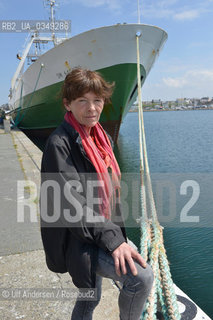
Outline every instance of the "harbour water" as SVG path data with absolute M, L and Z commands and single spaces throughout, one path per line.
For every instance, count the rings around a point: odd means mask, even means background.
M 178 190 L 180 196 L 176 198 L 176 216 L 180 215 L 181 210 L 193 198 L 194 184 L 190 185 L 191 181 L 195 181 L 195 187 L 199 187 L 198 199 L 188 207 L 187 216 L 200 216 L 200 220 L 194 225 L 180 222 L 170 226 L 165 226 L 164 231 L 164 239 L 171 270 L 174 282 L 213 319 L 213 231 L 213 211 L 212 199 L 213 189 L 211 185 L 213 178 L 213 110 L 194 110 L 192 111 L 166 112 L 148 112 L 144 113 L 144 117 L 148 154 L 150 170 L 153 175 L 168 176 L 175 180 L 177 176 L 182 182 L 188 181 L 188 189 L 184 190 L 184 184 L 182 187 L 182 191 Z M 138 128 L 138 113 L 129 113 L 122 124 L 118 141 L 118 145 L 115 151 L 121 167 L 122 172 L 139 172 L 139 151 Z M 164 203 L 165 211 L 168 211 L 169 195 L 168 191 L 168 197 L 164 196 Z
M 167 253 L 174 282 L 213 319 L 213 225 L 213 203 L 212 199 L 213 191 L 213 110 L 195 110 L 191 111 L 176 111 L 144 112 L 144 118 L 149 165 L 152 176 L 153 186 L 156 179 L 168 180 L 175 183 L 176 189 L 176 217 L 179 218 L 181 210 L 188 204 L 193 194 L 193 186 L 189 186 L 187 190 L 187 195 L 180 195 L 180 182 L 196 180 L 200 187 L 200 194 L 195 204 L 191 205 L 190 209 L 187 215 L 200 216 L 200 222 L 194 226 L 176 221 L 171 226 L 165 225 L 164 232 L 164 240 Z M 115 146 L 115 153 L 120 165 L 122 173 L 135 173 L 139 174 L 139 160 L 138 113 L 128 113 L 121 127 L 117 146 Z M 139 242 L 140 234 L 139 228 L 133 228 L 128 233 L 129 237 Z M 169 203 L 171 199 L 169 193 L 164 195 L 164 211 L 171 213 Z M 42 150 L 45 142 L 38 139 Z M 156 202 L 158 214 L 159 212 L 159 203 Z M 155 197 L 156 196 L 154 187 L 153 189 Z

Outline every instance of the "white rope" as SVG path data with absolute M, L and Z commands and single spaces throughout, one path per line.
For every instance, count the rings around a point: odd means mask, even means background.
M 138 89 L 138 99 L 139 133 L 140 155 L 141 190 L 142 217 L 141 222 L 141 230 L 142 234 L 141 239 L 141 254 L 145 259 L 149 258 L 155 277 L 154 284 L 148 299 L 143 317 L 143 319 L 156 320 L 157 302 L 157 298 L 159 295 L 159 300 L 162 304 L 161 305 L 162 310 L 165 320 L 179 320 L 181 317 L 178 308 L 176 296 L 174 290 L 168 262 L 163 242 L 162 229 L 158 221 L 155 203 L 152 188 L 148 159 L 145 134 L 143 114 L 141 87 L 141 71 L 140 56 L 139 39 L 141 34 L 136 34 L 137 58 L 137 67 Z M 146 182 L 149 202 L 151 210 L 151 218 L 150 222 L 148 221 L 146 199 L 145 178 L 146 176 Z M 143 248 L 148 246 L 150 240 L 150 250 Z

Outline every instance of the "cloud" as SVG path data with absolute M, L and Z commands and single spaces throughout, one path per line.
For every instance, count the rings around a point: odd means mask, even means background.
M 142 14 L 144 17 L 161 18 L 171 18 L 177 21 L 192 20 L 199 18 L 202 15 L 206 13 L 212 12 L 211 4 L 213 0 L 207 0 L 199 1 L 195 2 L 190 5 L 181 6 L 178 0 L 162 0 L 157 2 L 153 1 L 147 1 L 147 3 L 146 0 L 145 1 L 142 8 Z
M 183 78 L 173 78 L 169 77 L 167 78 L 163 78 L 163 82 L 166 86 L 176 88 L 181 88 L 187 83 L 185 79 Z
M 194 87 L 196 92 L 196 87 L 203 87 L 208 86 L 210 85 L 208 84 L 213 82 L 213 70 L 210 70 L 203 69 L 199 70 L 190 70 L 185 73 L 182 77 L 170 77 L 164 78 L 162 79 L 164 84 L 168 87 L 178 88 L 191 87 L 189 88 Z
M 160 0 L 162 1 L 158 1 L 158 5 L 161 7 L 167 6 L 171 6 L 177 3 L 179 1 L 177 0 Z
M 201 11 L 199 10 L 187 10 L 176 14 L 174 14 L 173 18 L 177 20 L 192 20 L 198 17 L 201 13 Z
M 140 7 L 141 15 L 145 18 L 160 18 L 173 19 L 177 21 L 192 20 L 197 18 L 206 12 L 210 11 L 210 7 L 213 1 L 213 0 L 198 0 L 190 5 L 181 5 L 181 0 L 143 0 L 141 5 L 141 0 L 140 1 Z M 93 8 L 104 7 L 109 10 L 113 12 L 118 13 L 124 12 L 127 7 L 131 6 L 134 11 L 127 14 L 132 15 L 137 15 L 135 9 L 137 6 L 137 2 L 135 1 L 133 6 L 133 0 L 73 0 L 76 4 L 89 8 Z M 59 0 L 64 4 L 70 3 L 70 0 Z
M 174 100 L 181 97 L 188 97 L 188 98 L 208 96 L 211 97 L 213 96 L 212 90 L 213 76 L 213 68 L 209 69 L 196 69 L 198 70 L 191 69 L 182 74 L 182 76 L 170 77 L 164 77 L 163 79 L 159 79 L 155 82 L 155 77 L 152 81 L 149 77 L 146 81 L 143 87 L 143 99 L 146 100 L 158 99 L 167 100 Z
M 192 42 L 188 44 L 188 48 L 201 48 L 207 50 L 205 49 L 209 49 L 212 50 L 213 48 L 213 41 L 209 41 L 211 40 L 207 41 L 202 41 Z
M 167 1 L 162 1 L 156 4 L 144 4 L 144 5 L 141 10 L 142 16 L 147 17 L 162 18 L 166 18 L 170 17 L 173 13 L 173 10 L 169 8 L 169 5 Z
M 76 2 L 86 7 L 94 8 L 98 7 L 105 6 L 112 10 L 116 10 L 121 8 L 123 5 L 123 1 L 119 0 L 73 0 Z

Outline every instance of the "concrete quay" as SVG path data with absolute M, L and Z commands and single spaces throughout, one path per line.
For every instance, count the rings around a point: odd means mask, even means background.
M 37 211 L 37 221 L 31 222 L 27 209 L 24 218 L 24 222 L 18 222 L 17 199 L 21 197 L 17 189 L 17 185 L 18 181 L 33 181 L 34 185 L 39 187 L 40 172 L 41 152 L 20 130 L 12 130 L 11 133 L 4 133 L 4 130 L 0 128 L 0 174 L 1 178 L 0 189 L 1 202 L 0 211 L 0 310 L 0 319 L 5 320 L 13 320 L 17 319 L 32 320 L 69 320 L 75 299 L 44 299 L 30 298 L 26 299 L 26 289 L 35 290 L 38 295 L 42 292 L 51 292 L 51 290 L 59 289 L 59 292 L 66 289 L 70 292 L 70 290 L 75 288 L 68 273 L 64 274 L 59 274 L 49 271 L 45 262 L 45 257 L 40 236 L 39 221 L 39 212 Z M 117 304 L 118 298 L 118 290 L 109 279 L 104 279 L 101 301 L 95 311 L 93 319 L 98 320 L 104 319 L 113 320 L 119 319 L 119 313 Z M 35 191 L 34 204 L 38 205 L 38 200 L 37 189 L 31 192 Z M 29 192 L 28 188 L 24 187 L 25 192 Z

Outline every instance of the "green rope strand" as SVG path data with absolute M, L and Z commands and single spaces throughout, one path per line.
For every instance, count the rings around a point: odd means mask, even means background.
M 137 57 L 138 96 L 139 112 L 139 132 L 140 158 L 141 188 L 140 193 L 142 218 L 141 219 L 141 235 L 140 250 L 143 257 L 150 262 L 154 275 L 154 282 L 153 287 L 147 301 L 142 317 L 143 320 L 155 320 L 157 311 L 157 302 L 160 301 L 161 310 L 165 320 L 177 320 L 181 319 L 178 307 L 177 300 L 170 271 L 165 249 L 164 247 L 162 229 L 159 223 L 153 194 L 148 160 L 145 134 L 143 116 L 143 111 L 141 93 L 141 83 L 140 79 L 141 75 L 140 66 L 139 37 L 142 35 L 136 35 Z M 150 223 L 147 223 L 148 219 L 147 213 L 146 196 L 146 191 L 144 183 L 145 179 L 146 177 L 146 183 L 148 199 L 150 207 L 151 217 Z

